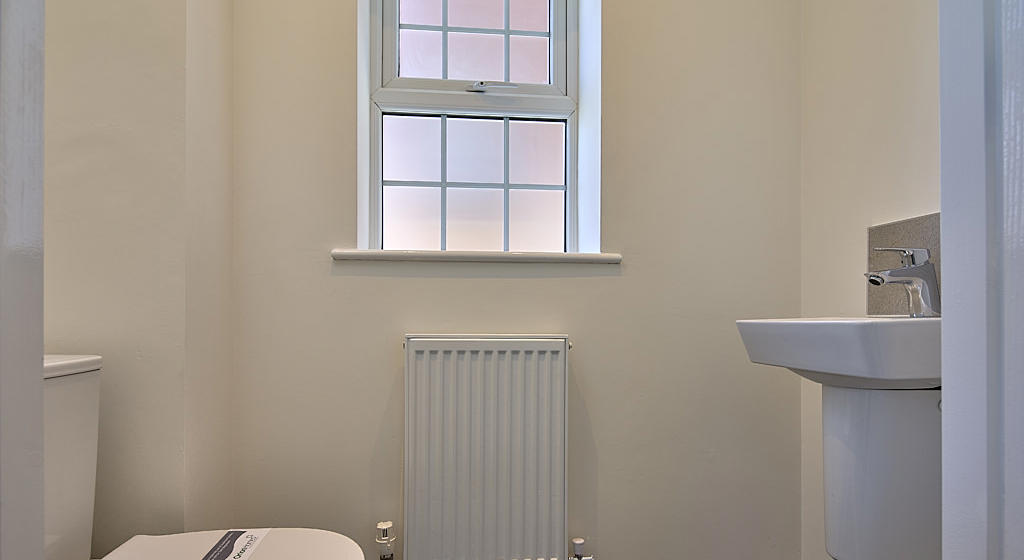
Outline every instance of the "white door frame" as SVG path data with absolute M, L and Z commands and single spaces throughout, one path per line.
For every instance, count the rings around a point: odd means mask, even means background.
M 943 557 L 958 560 L 1010 560 L 1024 557 L 1024 371 L 1024 155 L 1021 139 L 1024 128 L 1024 21 L 1024 0 L 940 0 L 940 61 L 943 287 Z
M 42 410 L 43 296 L 43 35 L 44 13 L 43 0 L 0 0 L 0 560 L 41 560 L 43 556 L 43 423 Z

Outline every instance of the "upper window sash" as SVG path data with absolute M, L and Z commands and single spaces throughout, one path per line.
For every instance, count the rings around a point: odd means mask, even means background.
M 427 92 L 461 94 L 455 99 L 490 98 L 486 103 L 468 103 L 470 109 L 477 109 L 473 105 L 491 106 L 493 111 L 505 112 L 509 109 L 522 108 L 536 102 L 542 106 L 546 105 L 540 98 L 560 97 L 569 99 L 575 104 L 574 80 L 570 76 L 570 50 L 568 46 L 568 4 L 569 0 L 551 0 L 550 54 L 550 84 L 519 84 L 514 88 L 502 92 L 470 93 L 466 91 L 475 81 L 471 80 L 416 78 L 399 77 L 399 0 L 381 0 L 382 31 L 380 45 L 379 80 L 375 80 L 374 102 L 381 102 L 381 93 L 388 90 L 408 92 Z M 568 115 L 563 108 L 556 114 L 541 113 L 545 116 L 564 116 Z M 452 107 L 463 107 L 458 100 L 446 104 Z

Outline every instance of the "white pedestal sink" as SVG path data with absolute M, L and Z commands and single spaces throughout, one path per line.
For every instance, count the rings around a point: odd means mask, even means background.
M 740 320 L 737 325 L 751 361 L 762 364 L 785 367 L 806 378 L 826 385 L 855 388 L 896 389 L 919 389 L 940 387 L 941 318 L 871 317 L 867 318 L 832 318 Z
M 837 560 L 941 559 L 941 318 L 870 317 L 864 318 L 769 319 L 736 321 L 751 362 L 787 368 L 803 377 L 822 384 L 826 543 L 829 554 Z

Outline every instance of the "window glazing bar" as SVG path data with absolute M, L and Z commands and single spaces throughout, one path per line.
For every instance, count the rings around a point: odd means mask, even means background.
M 441 228 L 441 250 L 446 250 L 447 234 L 447 133 L 447 115 L 441 115 L 441 206 L 440 210 Z
M 510 51 L 511 49 L 509 32 L 510 28 L 510 0 L 503 0 L 504 10 L 504 80 L 506 83 L 510 82 Z M 506 151 L 508 149 L 506 145 Z
M 448 45 L 448 0 L 442 0 L 442 26 L 440 30 L 442 34 L 442 79 L 448 79 L 449 58 Z
M 476 182 L 447 182 L 443 183 L 439 181 L 417 181 L 395 180 L 385 180 L 382 185 L 389 187 L 427 187 L 438 188 L 443 186 L 447 188 L 462 188 L 499 189 L 507 188 L 511 190 L 550 190 L 555 191 L 566 190 L 566 185 L 528 184 L 515 184 Z
M 503 190 L 503 251 L 509 251 L 509 226 L 510 222 L 509 211 L 509 161 L 509 150 L 509 118 L 506 117 L 503 121 L 503 157 L 504 161 L 503 165 L 504 169 Z
M 423 24 L 400 24 L 399 29 L 406 30 L 436 31 L 439 32 L 444 31 L 462 33 L 501 35 L 507 34 L 517 36 L 521 36 L 542 37 L 546 38 L 550 36 L 550 32 L 525 30 L 484 28 L 466 27 L 442 26 Z

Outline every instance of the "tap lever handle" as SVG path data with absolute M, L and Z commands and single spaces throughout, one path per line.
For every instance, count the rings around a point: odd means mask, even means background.
M 907 267 L 926 264 L 930 257 L 929 249 L 918 248 L 889 247 L 891 248 L 873 248 L 874 251 L 895 252 L 900 253 L 901 263 L 903 267 Z

